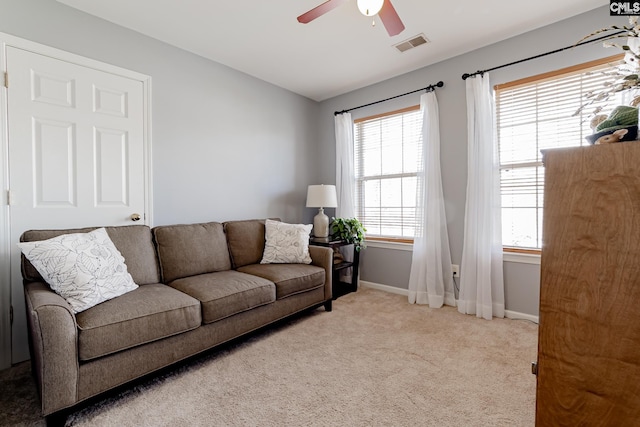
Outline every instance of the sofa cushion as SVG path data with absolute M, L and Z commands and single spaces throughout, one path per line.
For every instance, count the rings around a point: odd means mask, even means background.
M 141 285 L 160 282 L 159 268 L 155 248 L 152 241 L 151 229 L 145 225 L 133 225 L 129 226 L 119 226 L 105 227 L 110 238 L 124 258 L 128 271 L 136 284 Z M 96 229 L 97 227 L 60 230 L 30 230 L 23 233 L 19 241 L 23 242 L 46 240 L 63 234 L 76 233 L 86 233 Z M 23 258 L 22 269 L 23 278 L 29 281 L 43 281 L 41 276 L 28 260 Z
M 259 306 L 274 302 L 276 293 L 274 283 L 263 278 L 231 270 L 183 278 L 173 281 L 169 285 L 201 301 L 203 323 L 210 323 Z
M 324 286 L 325 278 L 325 270 L 319 266 L 300 264 L 253 264 L 238 268 L 238 271 L 257 276 L 267 279 L 275 283 L 276 289 L 276 298 L 281 299 L 286 297 L 320 287 Z
M 225 232 L 227 237 L 229 250 L 234 268 L 242 267 L 246 265 L 259 263 L 263 255 L 265 244 L 265 220 L 241 220 L 239 221 L 230 221 L 224 223 Z
M 117 298 L 104 302 L 78 314 L 76 318 L 79 330 L 78 343 L 80 360 L 88 360 L 163 338 L 196 328 L 202 323 L 199 301 L 171 287 L 161 284 L 147 284 Z
M 24 255 L 40 273 L 51 289 L 67 301 L 76 314 L 100 303 L 134 290 L 138 287 L 128 272 L 124 259 L 111 240 L 104 227 L 89 232 L 65 234 L 42 241 L 21 242 L 17 244 Z
M 163 282 L 167 283 L 180 278 L 230 269 L 231 265 L 224 229 L 221 223 L 211 222 L 209 223 L 159 226 L 152 229 L 158 253 Z

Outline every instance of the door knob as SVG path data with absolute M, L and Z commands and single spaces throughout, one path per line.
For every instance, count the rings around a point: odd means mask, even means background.
M 135 213 L 130 216 L 130 218 L 133 222 L 138 221 L 142 218 L 141 217 L 138 213 Z

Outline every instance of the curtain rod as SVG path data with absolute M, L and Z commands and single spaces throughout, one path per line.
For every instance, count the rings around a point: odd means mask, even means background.
M 443 81 L 439 81 L 438 83 L 430 85 L 424 88 L 419 89 L 399 95 L 373 102 L 363 105 L 340 111 L 335 111 L 334 114 L 335 116 L 349 112 L 358 109 L 373 105 L 391 100 L 397 98 L 418 92 L 425 90 L 428 92 L 433 91 L 438 87 L 443 87 L 444 85 Z
M 482 75 L 487 72 L 503 68 L 510 66 L 556 53 L 586 44 L 592 43 L 600 40 L 610 38 L 613 36 L 626 32 L 625 30 L 611 34 L 602 36 L 595 39 L 590 40 L 581 42 L 574 45 L 561 48 L 551 51 L 527 58 L 491 68 L 484 70 L 480 70 L 473 73 L 466 73 L 462 75 L 462 79 L 465 80 L 470 77 L 475 76 L 479 74 Z

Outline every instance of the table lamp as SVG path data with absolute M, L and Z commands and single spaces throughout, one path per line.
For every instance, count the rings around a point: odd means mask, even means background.
M 315 207 L 319 208 L 319 212 L 314 218 L 313 232 L 315 237 L 327 237 L 329 234 L 329 218 L 324 212 L 323 207 L 329 207 L 333 208 L 337 207 L 337 200 L 336 189 L 334 185 L 309 185 L 308 187 L 306 207 Z

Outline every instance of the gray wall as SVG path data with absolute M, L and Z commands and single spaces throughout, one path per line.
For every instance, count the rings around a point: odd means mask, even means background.
M 578 16 L 439 63 L 326 101 L 321 103 L 320 143 L 323 147 L 321 152 L 322 158 L 321 179 L 327 182 L 335 182 L 335 152 L 333 112 L 365 104 L 414 90 L 444 80 L 445 87 L 437 90 L 440 116 L 441 148 L 441 162 L 443 174 L 443 188 L 453 264 L 460 264 L 462 255 L 466 186 L 467 141 L 465 83 L 461 78 L 462 74 L 490 68 L 574 44 L 584 36 L 599 28 L 614 24 L 627 24 L 626 18 L 611 18 L 606 6 Z M 491 72 L 491 84 L 499 84 L 619 53 L 596 43 Z M 365 281 L 407 289 L 412 252 L 373 248 L 369 248 L 361 253 L 362 266 L 360 278 Z M 505 262 L 506 309 L 533 315 L 538 315 L 539 265 Z M 354 119 L 418 104 L 420 93 L 373 106 L 353 111 L 351 115 Z M 428 49 L 428 45 L 415 49 Z
M 312 160 L 316 153 L 318 103 L 221 65 L 68 7 L 52 0 L 0 0 L 0 31 L 152 76 L 152 139 L 154 224 L 270 217 L 280 217 L 288 221 L 301 221 L 305 209 L 306 188 L 317 174 L 317 164 Z

